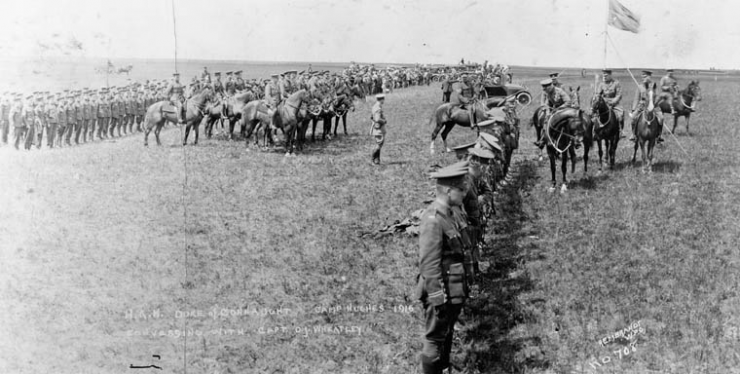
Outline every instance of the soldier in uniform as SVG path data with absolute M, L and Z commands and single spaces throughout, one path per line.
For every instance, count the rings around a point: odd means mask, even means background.
M 265 101 L 269 108 L 274 110 L 279 105 L 282 100 L 280 89 L 278 85 L 278 74 L 273 74 L 270 81 L 265 85 Z
M 231 71 L 227 72 L 226 71 L 227 79 L 227 80 L 225 84 L 225 91 L 226 95 L 230 97 L 234 95 L 236 91 L 235 84 L 235 82 Z
M 471 129 L 475 127 L 477 122 L 474 116 L 473 100 L 475 95 L 474 91 L 474 87 L 470 80 L 468 75 L 464 74 L 460 83 L 460 88 L 456 92 L 455 96 L 451 103 L 448 114 L 451 118 L 453 109 L 457 107 L 464 110 L 468 110 L 471 125 Z
M 120 135 L 120 103 L 116 94 L 116 90 L 110 90 L 108 100 L 110 104 L 110 115 L 111 117 L 109 129 L 109 135 L 112 139 L 115 135 L 115 131 L 117 126 L 119 126 L 119 137 Z
M 124 99 L 126 110 L 126 118 L 125 122 L 127 126 L 124 126 L 125 131 L 127 129 L 127 133 L 133 133 L 136 113 L 136 105 L 133 88 L 129 88 L 125 93 Z
M 59 110 L 58 109 L 57 100 L 54 99 L 54 96 L 49 96 L 48 98 L 49 100 L 47 105 L 45 114 L 46 118 L 46 123 L 47 145 L 49 149 L 53 148 L 55 137 L 57 131 L 58 115 Z
M 643 84 L 639 85 L 632 104 L 631 120 L 632 134 L 630 140 L 635 141 L 635 134 L 638 117 L 641 112 L 648 110 L 650 103 L 650 96 L 652 96 L 654 102 L 655 100 L 654 84 L 652 81 L 652 71 L 644 70 L 641 75 Z M 653 104 L 652 112 L 657 116 L 660 123 L 658 134 L 658 141 L 662 142 L 663 140 L 661 136 L 662 132 L 663 120 L 664 120 L 662 112 L 658 106 Z
M 420 249 L 419 275 L 415 295 L 422 303 L 425 315 L 425 330 L 422 341 L 423 346 L 420 358 L 423 374 L 441 374 L 450 364 L 450 356 L 454 326 L 468 295 L 464 262 L 464 253 L 460 229 L 453 216 L 452 207 L 462 205 L 467 189 L 466 176 L 469 170 L 456 164 L 439 170 L 430 176 L 436 179 L 436 199 L 426 208 L 421 217 L 419 241 Z
M 449 103 L 450 101 L 450 96 L 452 92 L 452 84 L 449 76 L 446 76 L 444 80 L 442 81 L 441 88 L 443 95 L 443 103 Z
M 34 98 L 37 93 L 38 92 L 34 92 L 34 94 L 27 97 L 27 99 L 23 106 L 23 115 L 24 119 L 25 127 L 24 149 L 30 150 L 33 143 L 34 136 L 36 127 L 36 114 Z
M 596 91 L 601 92 L 608 106 L 613 109 L 620 125 L 620 137 L 624 137 L 622 133 L 624 122 L 624 110 L 619 106 L 622 96 L 622 90 L 620 82 L 612 77 L 612 70 L 608 69 L 603 69 L 602 81 L 599 85 Z
M 102 89 L 98 99 L 98 115 L 99 119 L 98 128 L 98 138 L 101 140 L 108 138 L 108 129 L 109 129 L 111 109 L 110 104 L 107 98 L 107 89 L 103 90 Z
M 82 132 L 82 136 L 83 142 L 87 143 L 87 135 L 93 130 L 95 114 L 93 105 L 90 100 L 90 93 L 86 90 L 83 95 L 82 110 L 83 114 L 82 127 L 81 125 Z M 91 139 L 92 142 L 92 136 Z
M 9 118 L 13 127 L 14 146 L 18 151 L 21 141 L 25 139 L 26 128 L 23 110 L 23 106 L 20 93 L 14 98 L 14 102 L 11 108 L 9 114 Z
M 665 76 L 661 78 L 659 84 L 661 88 L 661 92 L 658 98 L 659 98 L 655 105 L 659 106 L 661 102 L 665 100 L 669 103 L 671 111 L 670 114 L 675 114 L 675 109 L 673 104 L 673 100 L 677 92 L 677 80 L 673 76 L 674 69 L 667 69 Z
M 56 138 L 57 138 L 56 142 L 59 147 L 63 146 L 64 135 L 66 131 L 67 123 L 67 95 L 61 95 L 58 101 L 57 114 L 57 121 L 56 123 L 57 127 Z
M 36 142 L 37 149 L 40 149 L 42 145 L 44 131 L 47 127 L 47 104 L 46 100 L 47 98 L 44 92 L 40 92 L 37 98 L 37 104 L 35 107 L 35 116 L 34 131 L 36 136 L 34 141 Z M 47 141 L 49 137 L 49 135 L 47 131 Z
M 4 92 L 2 99 L 2 103 L 0 103 L 0 137 L 2 144 L 7 145 L 10 127 L 10 118 L 11 98 L 7 92 Z
M 178 123 L 180 124 L 184 123 L 185 119 L 185 115 L 184 111 L 185 107 L 184 102 L 184 86 L 180 83 L 179 79 L 180 73 L 174 73 L 173 76 L 174 78 L 172 83 L 168 87 L 165 93 L 169 98 L 170 104 L 176 107 L 178 118 Z
M 546 123 L 553 112 L 559 109 L 571 106 L 571 100 L 569 95 L 562 89 L 553 85 L 552 79 L 548 78 L 540 82 L 543 89 L 543 92 L 541 100 L 541 106 L 544 106 Z M 545 131 L 542 131 L 538 140 L 535 144 L 540 148 L 544 147 L 545 143 L 543 138 Z M 577 143 L 575 147 L 579 147 Z
M 82 129 L 84 125 L 84 106 L 82 100 L 82 94 L 79 90 L 75 95 L 75 104 L 74 102 L 76 118 L 74 129 L 75 135 L 75 144 L 79 146 L 79 139 Z
M 242 71 L 243 70 L 240 70 L 235 72 L 236 77 L 234 87 L 236 91 L 236 92 L 240 92 L 244 90 L 246 86 L 246 85 L 241 75 Z
M 146 105 L 143 91 L 136 90 L 134 99 L 135 105 L 135 109 L 136 115 L 135 113 L 134 121 L 136 125 L 136 132 L 142 132 L 142 124 L 146 113 L 147 107 Z
M 221 73 L 219 72 L 215 72 L 214 74 L 215 80 L 211 83 L 214 94 L 218 97 L 219 100 L 223 98 L 224 94 L 224 86 L 221 80 Z
M 210 82 L 210 74 L 207 69 L 208 68 L 204 66 L 203 68 L 203 72 L 201 74 L 201 80 L 205 81 Z
M 553 73 L 549 74 L 549 76 L 552 81 L 553 86 L 557 87 L 562 89 L 562 84 L 558 81 L 559 73 Z
M 373 105 L 371 119 L 372 122 L 371 133 L 376 143 L 376 147 L 372 154 L 372 163 L 376 165 L 380 164 L 380 157 L 381 149 L 384 143 L 385 138 L 387 121 L 384 115 L 383 107 L 385 96 L 383 93 L 376 95 L 376 103 Z

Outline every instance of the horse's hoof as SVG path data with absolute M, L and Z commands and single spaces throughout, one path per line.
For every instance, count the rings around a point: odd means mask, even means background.
M 290 157 L 290 153 L 288 152 L 286 152 L 285 157 Z
M 538 160 L 540 162 L 542 162 L 544 159 L 541 155 Z
M 553 193 L 555 191 L 555 187 L 553 186 L 552 186 L 548 188 L 548 192 L 551 193 Z
M 449 153 L 453 151 L 449 148 L 446 148 L 446 152 Z

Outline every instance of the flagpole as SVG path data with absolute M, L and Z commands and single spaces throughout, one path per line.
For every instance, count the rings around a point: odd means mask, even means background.
M 607 45 L 608 39 L 607 41 L 608 31 L 608 25 L 610 13 L 610 9 L 609 2 L 612 0 L 607 0 L 607 8 L 606 6 L 607 17 L 605 18 L 604 37 L 604 47 L 603 68 L 605 69 L 607 68 L 606 63 L 607 65 Z

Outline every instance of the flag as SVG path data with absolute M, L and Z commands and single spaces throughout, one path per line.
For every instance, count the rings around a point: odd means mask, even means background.
M 616 0 L 609 0 L 609 11 L 608 24 L 618 29 L 635 33 L 639 33 L 640 21 L 639 16 L 631 11 Z

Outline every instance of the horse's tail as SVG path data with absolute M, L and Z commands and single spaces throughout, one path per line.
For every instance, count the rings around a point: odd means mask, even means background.
M 534 111 L 530 124 L 530 126 L 533 126 L 538 127 L 537 125 L 539 121 L 540 111 L 540 109 L 538 108 Z

